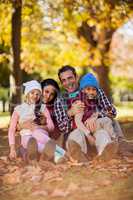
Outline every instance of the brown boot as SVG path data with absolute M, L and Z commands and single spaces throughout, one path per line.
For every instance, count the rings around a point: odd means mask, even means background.
M 107 145 L 104 149 L 102 153 L 103 154 L 99 156 L 100 160 L 108 161 L 116 157 L 116 156 L 118 152 L 118 144 L 114 142 L 108 144 Z
M 37 142 L 35 138 L 30 138 L 28 142 L 27 149 L 27 157 L 26 155 L 27 159 L 27 162 L 30 163 L 32 162 L 30 161 L 34 161 L 32 160 L 37 161 L 38 159 L 38 147 Z
M 88 162 L 88 160 L 84 153 L 81 151 L 81 149 L 80 145 L 73 140 L 68 140 L 68 152 L 71 157 L 79 162 Z
M 46 144 L 42 153 L 41 158 L 41 159 L 49 161 L 53 161 L 54 163 L 54 156 L 56 148 L 56 142 L 55 144 L 54 140 L 49 140 Z

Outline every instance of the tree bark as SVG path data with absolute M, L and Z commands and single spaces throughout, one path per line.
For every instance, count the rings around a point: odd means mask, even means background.
M 110 59 L 108 58 L 107 57 L 107 53 L 109 52 L 110 44 L 113 32 L 113 30 L 109 31 L 107 30 L 103 30 L 99 35 L 97 48 L 100 50 L 101 54 L 101 65 L 96 68 L 96 70 L 95 70 L 98 76 L 99 81 L 100 85 L 101 89 L 102 88 L 109 99 L 112 100 L 111 93 L 111 89 L 110 85 L 109 74 L 110 70 L 106 63 L 106 59 Z
M 111 100 L 112 100 L 111 93 L 110 85 L 109 76 L 109 70 L 110 72 L 109 67 L 102 65 L 100 66 L 99 66 L 95 68 L 95 72 L 97 73 L 99 82 L 100 84 L 100 86 L 104 91 L 107 97 Z
M 103 89 L 105 93 L 108 97 L 110 100 L 111 98 L 111 91 L 109 77 L 109 66 L 106 65 L 105 59 L 109 50 L 111 40 L 114 30 L 103 30 L 99 33 L 97 41 L 93 36 L 96 29 L 95 27 L 89 27 L 89 26 L 86 22 L 82 22 L 82 24 L 80 28 L 78 28 L 77 33 L 79 38 L 81 36 L 85 38 L 88 43 L 93 47 L 97 48 L 100 51 L 101 55 L 101 64 L 97 67 L 95 67 L 93 68 L 97 74 L 101 88 Z
M 5 109 L 6 101 L 5 100 L 2 100 L 2 112 L 5 112 L 7 110 Z
M 11 74 L 12 80 L 12 84 L 10 81 L 10 95 L 11 99 L 10 108 L 11 114 L 15 106 L 21 102 L 21 84 L 22 82 L 20 64 L 20 60 L 21 42 L 21 16 L 22 4 L 22 0 L 14 0 L 12 4 L 13 8 L 12 21 L 12 41 L 11 39 L 12 44 L 13 60 Z

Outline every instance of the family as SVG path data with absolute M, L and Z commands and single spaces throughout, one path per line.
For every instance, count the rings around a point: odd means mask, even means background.
M 23 103 L 15 107 L 14 111 L 11 118 L 8 136 L 10 149 L 9 158 L 14 159 L 20 154 L 27 161 L 42 159 L 51 161 L 55 163 L 59 163 L 68 161 L 71 158 L 79 162 L 88 162 L 89 156 L 91 149 L 95 149 L 97 156 L 106 160 L 112 158 L 117 154 L 119 147 L 119 143 L 124 140 L 124 136 L 119 124 L 114 118 L 116 117 L 116 110 L 112 103 L 108 99 L 104 92 L 100 87 L 96 77 L 91 73 L 87 73 L 79 80 L 78 76 L 74 67 L 67 65 L 59 68 L 58 75 L 59 79 L 65 91 L 62 95 L 57 82 L 51 78 L 43 80 L 40 84 L 38 81 L 34 80 L 24 83 L 24 96 L 25 98 Z M 18 126 L 21 140 L 19 151 L 16 151 L 15 136 Z

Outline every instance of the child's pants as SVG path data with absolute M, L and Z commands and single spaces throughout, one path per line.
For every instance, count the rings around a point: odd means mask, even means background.
M 98 155 L 101 155 L 103 151 L 107 144 L 111 143 L 112 142 L 110 137 L 106 131 L 102 129 L 101 130 L 97 130 L 94 134 L 95 138 L 96 138 L 96 142 L 95 142 L 98 153 Z M 73 140 L 80 145 L 82 152 L 84 152 L 86 155 L 87 151 L 87 146 L 86 139 L 84 133 L 79 130 L 80 129 L 76 129 L 70 133 L 68 139 L 69 140 Z
M 46 131 L 40 128 L 36 129 L 33 132 L 29 131 L 26 133 L 21 135 L 21 143 L 24 148 L 27 149 L 28 141 L 29 143 L 30 138 L 35 138 L 37 142 L 38 148 L 38 152 L 41 153 L 42 153 L 45 147 L 45 146 L 49 140 L 51 140 Z M 56 164 L 60 158 L 64 157 L 65 153 L 66 153 L 64 149 L 55 144 L 55 151 L 53 157 L 54 155 L 54 160 Z
M 24 148 L 27 149 L 27 145 L 30 138 L 35 138 L 37 142 L 38 148 L 39 153 L 42 153 L 43 149 L 44 149 L 45 145 L 50 139 L 47 132 L 44 130 L 40 128 L 37 129 L 36 129 L 33 131 L 27 132 L 27 134 L 22 134 L 21 137 L 21 143 Z
M 98 154 L 99 155 L 101 155 L 104 149 L 108 144 L 112 142 L 111 138 L 106 130 L 102 129 L 98 130 L 94 133 L 94 135 L 96 139 L 96 141 L 95 142 Z
M 112 121 L 111 119 L 107 117 L 102 117 L 104 118 L 98 118 L 96 121 L 96 131 L 92 134 L 95 136 L 96 140 L 96 146 L 99 156 L 102 153 L 105 147 L 108 143 L 111 143 L 111 138 L 115 138 L 114 127 L 113 129 Z M 84 153 L 87 152 L 87 147 L 85 139 L 83 135 L 84 135 L 88 136 L 90 133 L 89 129 L 86 127 L 82 121 L 83 115 L 83 113 L 82 113 L 75 115 L 75 121 L 77 128 L 77 129 L 73 131 L 79 130 L 78 131 L 82 133 L 80 134 L 81 133 L 76 134 L 72 132 L 69 137 L 70 138 L 74 137 L 74 140 L 77 141 L 78 144 L 80 144 L 81 148 Z
M 101 117 L 103 118 L 98 118 L 96 121 L 96 130 L 98 130 L 102 129 L 106 130 L 106 131 L 112 139 L 114 138 L 115 139 L 116 138 L 116 134 L 115 134 L 112 120 L 108 117 Z

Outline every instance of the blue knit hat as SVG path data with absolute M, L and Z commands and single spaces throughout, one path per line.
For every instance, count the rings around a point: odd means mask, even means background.
M 80 90 L 84 89 L 86 87 L 90 87 L 88 86 L 92 87 L 95 87 L 98 91 L 99 87 L 99 84 L 95 76 L 91 73 L 87 73 L 87 74 L 83 76 L 80 80 Z

